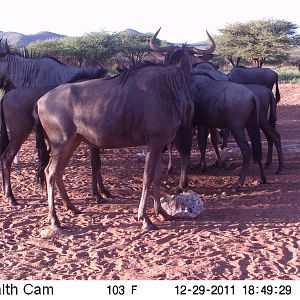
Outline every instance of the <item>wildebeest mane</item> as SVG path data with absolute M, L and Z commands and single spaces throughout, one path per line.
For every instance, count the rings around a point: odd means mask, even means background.
M 79 73 L 73 76 L 67 83 L 72 83 L 78 81 L 90 80 L 93 79 L 104 78 L 107 72 L 107 70 L 103 68 L 99 68 L 96 72 L 92 74 L 83 70 Z
M 204 76 L 215 81 L 219 81 L 220 80 L 215 80 L 217 79 L 210 74 L 206 72 L 201 70 L 197 70 L 197 72 L 191 74 L 196 75 Z
M 218 70 L 218 66 L 217 66 L 211 62 L 210 61 L 207 61 L 203 62 L 199 62 L 193 65 L 193 67 L 196 67 L 197 65 L 206 64 L 210 65 L 213 69 Z
M 13 55 L 21 57 L 27 59 L 47 58 L 51 59 L 63 65 L 65 65 L 65 64 L 56 58 L 49 55 L 41 54 L 31 50 L 30 51 L 25 47 L 19 48 L 15 47 L 11 47 L 7 42 L 3 43 L 2 39 L 0 39 L 0 53 L 4 53 Z
M 130 77 L 134 76 L 138 71 L 144 68 L 154 66 L 163 66 L 163 64 L 159 64 L 151 62 L 147 60 L 148 61 L 141 61 L 133 65 L 119 73 L 111 77 L 105 78 L 105 80 L 119 79 L 120 83 L 120 84 L 124 85 Z

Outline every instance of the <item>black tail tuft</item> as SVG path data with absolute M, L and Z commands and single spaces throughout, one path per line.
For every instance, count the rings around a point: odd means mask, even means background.
M 262 147 L 260 130 L 258 122 L 257 114 L 258 110 L 257 109 L 257 105 L 259 105 L 259 101 L 254 101 L 255 105 L 252 114 L 250 125 L 250 130 L 249 135 L 251 142 L 252 148 L 252 152 L 253 160 L 256 162 L 261 162 L 262 158 Z
M 50 156 L 45 142 L 43 128 L 37 114 L 35 114 L 35 124 L 36 142 L 36 146 L 38 154 L 38 165 L 36 179 L 37 179 L 37 183 L 44 187 L 45 183 L 45 169 L 49 162 Z
M 278 78 L 277 76 L 276 85 L 276 90 L 275 95 L 277 103 L 279 103 L 281 95 L 280 97 L 280 95 L 278 82 Z
M 4 109 L 3 109 L 5 97 L 4 99 L 4 95 L 1 100 L 0 110 L 0 119 L 1 117 L 0 126 L 0 155 L 2 155 L 8 146 L 9 142 L 9 139 L 7 131 L 5 119 L 4 114 Z
M 270 92 L 270 108 L 269 121 L 270 125 L 274 128 L 276 127 L 277 113 L 277 101 L 274 97 L 274 96 L 272 92 Z

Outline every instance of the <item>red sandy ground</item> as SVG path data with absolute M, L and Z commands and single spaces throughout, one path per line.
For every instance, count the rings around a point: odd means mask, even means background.
M 85 145 L 80 146 L 73 157 L 67 170 L 65 178 L 67 189 L 75 205 L 83 212 L 75 217 L 65 210 L 58 196 L 57 201 L 58 215 L 67 234 L 49 238 L 44 234 L 48 227 L 46 192 L 39 189 L 34 182 L 36 155 L 33 136 L 22 146 L 20 166 L 13 166 L 12 181 L 15 193 L 20 205 L 13 207 L 0 201 L 0 279 L 163 279 L 300 279 L 300 144 L 300 85 L 281 85 L 282 98 L 278 111 L 278 130 L 281 134 L 286 166 L 284 175 L 278 176 L 274 175 L 277 165 L 277 157 L 275 151 L 273 167 L 266 171 L 268 182 L 265 186 L 258 184 L 258 167 L 252 163 L 243 191 L 235 195 L 230 189 L 236 181 L 241 167 L 241 156 L 234 143 L 230 144 L 231 150 L 225 153 L 231 153 L 225 168 L 210 167 L 206 175 L 190 174 L 189 188 L 201 194 L 205 209 L 196 220 L 178 220 L 170 222 L 158 220 L 153 216 L 151 200 L 149 207 L 150 216 L 160 230 L 148 232 L 141 230 L 141 224 L 136 220 L 142 180 L 143 165 L 137 158 L 137 153 L 142 151 L 143 147 L 132 149 L 108 150 L 102 155 L 105 184 L 115 196 L 108 204 L 102 205 L 97 204 L 90 194 L 91 172 L 89 161 L 89 153 Z M 171 176 L 163 175 L 162 192 L 172 195 L 178 182 L 179 159 L 176 154 L 175 161 L 176 168 Z M 195 163 L 199 159 L 195 149 L 191 158 Z M 166 170 L 167 156 L 163 155 L 162 168 Z M 208 160 L 213 159 L 213 152 L 209 152 Z M 264 154 L 266 150 L 264 141 Z

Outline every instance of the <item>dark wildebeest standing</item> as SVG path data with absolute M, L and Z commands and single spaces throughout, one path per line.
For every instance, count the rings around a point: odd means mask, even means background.
M 268 68 L 248 68 L 243 66 L 239 66 L 234 68 L 233 68 L 229 74 L 228 75 L 230 79 L 230 81 L 237 83 L 244 84 L 257 84 L 262 85 L 266 87 L 272 91 L 274 85 L 276 86 L 275 97 L 278 103 L 280 100 L 280 95 L 278 81 L 278 74 L 274 71 Z
M 280 101 L 280 94 L 278 82 L 278 74 L 274 71 L 268 68 L 249 68 L 241 66 L 232 69 L 228 75 L 231 81 L 236 83 L 245 84 L 257 84 L 262 85 L 266 87 L 272 91 L 274 84 L 276 87 L 275 96 L 277 103 Z M 272 163 L 272 157 L 273 141 L 267 138 L 268 146 L 268 153 L 266 162 L 265 166 L 270 167 Z M 276 125 L 276 121 L 274 122 L 274 129 Z
M 8 200 L 12 205 L 17 203 L 12 191 L 10 177 L 12 164 L 14 157 L 28 137 L 34 126 L 33 111 L 37 100 L 47 92 L 55 87 L 41 87 L 39 88 L 22 88 L 14 89 L 5 94 L 1 100 L 1 123 L 0 148 L 1 160 L 4 198 Z M 93 175 L 92 186 L 92 190 L 93 194 L 100 203 L 103 202 L 102 193 L 107 197 L 111 197 L 110 193 L 104 186 L 101 178 L 100 167 L 100 161 L 95 161 L 98 157 L 98 150 L 92 147 L 91 152 L 92 177 Z M 99 192 L 96 184 L 98 183 L 101 194 Z
M 259 99 L 247 88 L 242 85 L 233 83 L 226 81 L 217 81 L 208 75 L 197 75 L 192 76 L 192 99 L 194 103 L 194 114 L 193 123 L 195 127 L 202 126 L 218 128 L 228 128 L 234 137 L 242 153 L 243 159 L 242 167 L 238 182 L 235 189 L 236 191 L 243 186 L 250 162 L 251 156 L 250 148 L 245 135 L 246 128 L 252 145 L 253 160 L 258 162 L 261 178 L 261 182 L 265 183 L 266 179 L 261 164 L 262 153 L 261 144 L 260 133 L 258 125 L 260 104 Z M 205 156 L 206 137 L 201 136 L 202 131 L 198 130 L 199 148 L 202 156 Z
M 43 96 L 37 103 L 37 111 L 39 119 L 36 126 L 38 151 L 40 159 L 43 155 L 47 156 L 44 140 L 40 136 L 43 127 L 50 145 L 51 156 L 45 172 L 48 195 L 49 217 L 54 230 L 61 226 L 55 210 L 54 201 L 54 189 L 55 183 L 60 191 L 65 205 L 73 211 L 78 212 L 67 196 L 63 181 L 63 172 L 73 152 L 82 141 L 101 148 L 117 148 L 135 146 L 147 144 L 147 150 L 143 180 L 143 189 L 137 217 L 143 221 L 143 228 L 150 229 L 156 229 L 146 212 L 146 206 L 149 189 L 152 183 L 154 187 L 154 206 L 156 215 L 160 214 L 167 219 L 171 218 L 162 208 L 160 202 L 160 182 L 161 178 L 160 161 L 162 149 L 175 138 L 176 133 L 180 127 L 189 127 L 193 109 L 190 93 L 192 59 L 191 55 L 196 53 L 203 54 L 214 51 L 214 46 L 207 50 L 200 50 L 184 46 L 183 48 L 171 46 L 166 57 L 166 65 L 150 65 L 140 66 L 124 72 L 112 78 L 103 80 L 94 80 L 60 86 Z M 159 29 L 151 39 L 150 46 L 157 52 L 155 41 Z M 40 172 L 40 177 L 45 174 Z
M 46 92 L 57 85 L 71 81 L 92 79 L 104 77 L 106 70 L 101 68 L 88 68 L 68 66 L 53 58 L 45 57 L 31 57 L 25 52 L 11 51 L 7 43 L 3 44 L 0 39 L 0 80 L 10 88 L 5 90 L 7 92 L 12 89 L 16 89 L 5 95 L 1 101 L 1 121 L 2 125 L 0 149 L 3 180 L 3 188 L 4 198 L 8 200 L 12 205 L 17 203 L 12 191 L 10 179 L 11 166 L 14 156 L 19 150 L 22 144 L 27 138 L 33 127 L 33 122 L 32 113 L 35 102 Z M 95 148 L 91 148 L 92 178 L 92 184 L 93 194 L 99 202 L 103 202 L 103 196 L 98 192 L 97 182 L 101 193 L 107 196 L 112 196 L 104 187 L 101 180 L 96 180 L 101 176 L 99 162 L 99 150 Z M 4 117 L 9 127 L 7 129 L 10 134 L 10 140 L 7 134 Z M 15 122 L 17 116 L 19 122 Z M 27 89 L 19 89 L 23 87 Z
M 260 102 L 259 126 L 265 135 L 267 140 L 268 146 L 268 152 L 266 164 L 267 166 L 271 164 L 272 158 L 272 149 L 270 158 L 270 146 L 274 143 L 276 148 L 278 159 L 279 164 L 276 173 L 277 175 L 281 174 L 284 167 L 284 160 L 282 148 L 281 143 L 281 139 L 280 135 L 275 128 L 277 116 L 277 102 L 271 90 L 261 85 L 255 84 L 242 84 L 249 89 L 259 98 Z M 268 117 L 268 113 L 269 112 L 269 120 Z M 269 109 L 270 107 L 270 113 Z
M 284 162 L 281 144 L 281 139 L 279 133 L 275 130 L 276 114 L 276 107 L 277 103 L 271 90 L 264 86 L 256 84 L 242 84 L 249 89 L 258 97 L 260 101 L 259 124 L 260 129 L 264 132 L 268 142 L 268 144 L 271 142 L 275 144 L 278 156 L 279 165 L 276 174 L 281 174 L 282 170 L 284 166 Z M 216 70 L 201 69 L 201 63 L 194 67 L 192 72 L 193 76 L 197 75 L 206 74 L 215 80 L 228 81 L 228 77 L 223 73 Z M 216 133 L 216 128 L 209 128 L 209 131 L 212 137 L 212 143 L 215 149 L 217 157 L 217 164 L 221 159 L 217 144 Z M 205 159 L 201 157 L 200 167 L 205 171 Z M 201 129 L 206 131 L 201 133 L 207 135 L 206 129 Z M 268 112 L 269 114 L 269 120 L 268 117 Z

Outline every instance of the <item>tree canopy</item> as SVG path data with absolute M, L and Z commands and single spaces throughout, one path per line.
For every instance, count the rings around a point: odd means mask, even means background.
M 234 66 L 238 65 L 242 59 L 250 61 L 256 66 L 260 67 L 267 61 L 282 60 L 287 58 L 289 50 L 295 45 L 300 45 L 300 37 L 295 30 L 299 27 L 295 24 L 284 20 L 259 20 L 257 21 L 251 21 L 244 23 L 236 23 L 227 25 L 224 29 L 220 29 L 221 34 L 216 37 L 217 49 L 217 54 L 226 57 L 230 62 Z
M 125 32 L 115 33 L 110 33 L 102 31 L 104 32 L 92 32 L 79 37 L 69 37 L 58 39 L 47 40 L 42 42 L 37 42 L 33 43 L 28 46 L 29 51 L 35 52 L 44 55 L 52 56 L 67 64 L 83 66 L 100 66 L 111 67 L 119 61 L 126 60 L 126 65 L 131 65 L 140 61 L 149 54 L 149 40 L 152 34 L 133 34 Z

